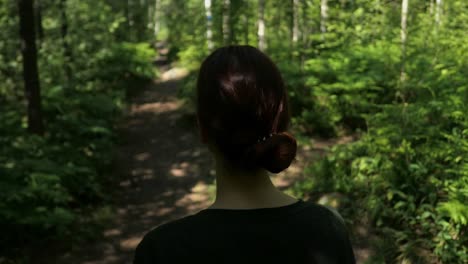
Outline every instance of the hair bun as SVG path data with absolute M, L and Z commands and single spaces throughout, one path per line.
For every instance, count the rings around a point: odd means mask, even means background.
M 274 134 L 265 140 L 260 142 L 254 146 L 254 150 L 251 157 L 257 166 L 265 169 L 273 173 L 278 173 L 288 168 L 296 155 L 297 145 L 295 138 L 290 134 L 286 132 L 280 132 L 282 133 Z

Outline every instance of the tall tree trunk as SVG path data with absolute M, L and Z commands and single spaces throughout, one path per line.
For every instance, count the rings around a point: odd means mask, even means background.
M 148 4 L 147 9 L 147 13 L 146 15 L 147 19 L 146 23 L 147 29 L 151 30 L 152 35 L 154 32 L 154 24 L 155 18 L 154 20 L 155 9 L 155 5 L 153 2 L 152 4 Z
M 436 26 L 439 26 L 441 23 L 442 11 L 442 7 L 443 3 L 442 0 L 436 0 L 436 9 L 435 16 Z
M 409 0 L 402 0 L 401 15 L 401 61 L 400 80 L 401 84 L 405 81 L 406 77 L 405 69 L 406 57 L 406 53 L 407 33 L 407 26 L 408 8 L 408 4 Z
M 44 32 L 42 22 L 42 8 L 41 1 L 43 0 L 36 0 L 34 7 L 35 13 L 36 23 L 37 33 L 37 37 L 39 41 L 39 45 L 41 45 L 43 41 L 44 36 Z
M 27 101 L 28 131 L 35 134 L 41 135 L 44 133 L 44 129 L 41 106 L 41 98 L 39 78 L 37 62 L 37 50 L 35 40 L 35 26 L 33 4 L 34 0 L 17 0 L 18 5 L 20 25 L 21 48 L 23 60 L 23 74 L 25 90 L 25 96 Z
M 372 29 L 371 41 L 375 40 L 374 39 L 382 34 L 382 28 L 385 24 L 385 20 L 386 16 L 385 15 L 384 10 L 382 7 L 382 0 L 375 0 L 374 7 L 372 11 L 372 14 L 377 17 L 377 18 L 371 27 Z
M 138 18 L 137 33 L 138 31 L 137 41 L 142 41 L 146 40 L 147 36 L 147 29 L 146 25 L 147 25 L 149 20 L 147 16 L 148 14 L 147 10 L 148 8 L 147 1 L 145 0 L 141 0 L 139 1 L 138 10 Z
M 212 50 L 214 46 L 212 38 L 213 37 L 212 26 L 212 19 L 211 4 L 211 0 L 205 0 L 205 10 L 207 22 L 207 29 L 206 33 L 208 50 L 210 51 Z
M 132 0 L 127 0 L 126 10 L 126 14 L 127 22 L 130 28 L 131 27 L 133 26 L 133 14 L 132 10 L 133 6 L 132 4 Z
M 67 0 L 60 0 L 59 5 L 59 7 L 61 15 L 61 32 L 62 44 L 64 60 L 64 66 L 67 83 L 68 88 L 70 88 L 70 83 L 72 80 L 72 70 L 71 66 L 72 60 L 72 53 L 69 45 L 68 38 L 68 23 L 67 14 L 66 10 Z
M 301 0 L 301 6 L 300 10 L 302 10 L 301 17 L 301 21 L 302 23 L 300 25 L 302 34 L 301 35 L 301 41 L 303 46 L 303 50 L 309 47 L 309 41 L 308 37 L 312 32 L 310 24 L 310 20 L 307 11 L 309 7 L 308 2 L 307 0 Z
M 293 22 L 292 39 L 293 43 L 297 43 L 299 39 L 299 33 L 300 35 L 299 28 L 299 17 L 298 13 L 299 9 L 299 0 L 293 0 Z
M 160 0 L 155 0 L 154 17 L 154 35 L 157 37 L 159 33 L 160 29 L 160 8 L 161 10 L 160 4 Z
M 305 51 L 309 49 L 311 46 L 312 42 L 310 38 L 311 35 L 316 32 L 315 23 L 311 23 L 312 19 L 310 19 L 307 10 L 310 8 L 308 0 L 301 0 L 301 6 L 300 10 L 302 10 L 301 19 L 302 20 L 301 27 L 300 31 L 301 31 L 302 52 L 302 56 L 305 61 Z
M 264 10 L 265 8 L 265 0 L 259 0 L 258 5 L 259 3 L 258 14 L 258 46 L 261 51 L 262 49 L 262 51 L 266 49 L 265 32 Z
M 324 38 L 324 35 L 327 31 L 327 24 L 326 26 L 328 15 L 328 7 L 327 0 L 321 0 L 321 12 L 320 27 L 322 35 L 322 38 Z
M 248 45 L 249 41 L 249 15 L 243 12 L 241 15 L 241 19 L 243 24 L 244 30 L 243 28 L 244 38 L 244 44 Z M 247 6 L 248 4 L 248 2 L 246 2 L 246 9 L 248 10 L 249 7 Z
M 306 83 L 305 70 L 306 53 L 310 47 L 310 43 L 309 36 L 313 33 L 312 29 L 310 25 L 310 21 L 307 10 L 309 8 L 307 0 L 301 0 L 301 6 L 300 10 L 302 10 L 301 19 L 302 17 L 301 30 L 301 48 L 299 49 L 300 57 L 300 67 L 301 79 L 302 89 L 305 96 L 308 90 L 305 84 Z
M 127 0 L 126 3 L 125 9 L 125 13 L 127 25 L 128 40 L 131 41 L 135 40 L 134 39 L 134 32 L 133 28 L 134 24 L 133 16 L 133 12 L 132 8 L 133 8 L 132 0 Z
M 224 45 L 226 45 L 230 44 L 230 38 L 231 30 L 230 25 L 231 27 L 230 18 L 230 0 L 224 0 L 223 3 L 223 20 L 222 27 L 223 37 L 223 41 Z

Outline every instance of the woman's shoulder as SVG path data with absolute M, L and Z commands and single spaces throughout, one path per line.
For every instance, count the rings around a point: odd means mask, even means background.
M 238 215 L 226 210 L 203 210 L 199 213 L 190 215 L 162 224 L 148 232 L 144 237 L 142 242 L 153 244 L 165 243 L 172 240 L 176 240 L 196 231 L 198 233 L 211 226 L 212 222 L 218 221 L 222 218 L 225 222 L 234 219 L 241 219 L 233 216 L 245 216 L 252 220 L 256 217 L 262 215 L 256 214 L 246 214 Z M 281 218 L 290 219 L 287 221 L 299 226 L 302 222 L 310 227 L 312 225 L 319 229 L 324 229 L 332 228 L 341 230 L 346 229 L 343 219 L 336 209 L 309 201 L 305 201 L 292 207 L 291 210 L 281 212 Z M 272 221 L 275 211 L 272 211 L 271 214 L 264 214 Z M 291 221 L 294 217 L 297 221 Z M 266 212 L 257 212 L 260 213 L 268 213 Z
M 318 217 L 335 218 L 339 220 L 339 221 L 343 221 L 343 219 L 336 208 L 330 206 L 319 204 L 315 202 L 309 201 L 305 201 L 303 207 L 301 211 L 302 213 L 309 214 L 313 216 Z
M 134 263 L 154 263 L 154 260 L 163 258 L 170 251 L 175 251 L 178 249 L 174 247 L 178 242 L 186 233 L 187 229 L 192 226 L 193 214 L 185 217 L 164 223 L 154 228 L 145 234 L 143 238 L 136 248 L 134 258 Z
M 296 219 L 301 223 L 307 226 L 312 231 L 316 230 L 326 232 L 326 233 L 330 232 L 338 234 L 346 234 L 347 230 L 345 222 L 343 217 L 339 214 L 338 210 L 332 207 L 315 203 L 311 201 L 306 201 L 300 211 L 298 211 Z
M 142 241 L 149 241 L 153 242 L 162 241 L 166 241 L 166 242 L 172 238 L 176 237 L 178 233 L 182 234 L 192 225 L 195 219 L 193 215 L 189 215 L 179 219 L 173 220 L 162 224 L 152 229 L 151 231 L 147 232 Z

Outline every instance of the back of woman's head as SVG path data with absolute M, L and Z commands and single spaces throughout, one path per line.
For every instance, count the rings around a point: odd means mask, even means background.
M 216 147 L 226 160 L 235 166 L 245 169 L 263 168 L 276 174 L 289 167 L 296 154 L 296 140 L 287 131 L 290 119 L 286 90 L 281 74 L 273 62 L 264 54 L 252 46 L 229 46 L 218 49 L 206 58 L 200 69 L 197 85 L 197 109 L 199 124 L 208 141 Z

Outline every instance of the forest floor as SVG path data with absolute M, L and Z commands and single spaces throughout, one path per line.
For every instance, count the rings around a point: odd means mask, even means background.
M 144 234 L 153 228 L 169 221 L 193 214 L 209 206 L 213 198 L 214 171 L 211 157 L 198 138 L 193 111 L 177 97 L 177 89 L 186 72 L 182 69 L 174 68 L 162 73 L 160 78 L 130 99 L 127 113 L 120 127 L 122 141 L 118 149 L 114 175 L 119 181 L 113 200 L 117 212 L 98 241 L 81 246 L 60 257 L 57 263 L 103 264 L 118 263 L 131 263 L 134 251 Z M 352 141 L 350 137 L 331 140 L 314 140 L 309 144 L 303 144 L 298 150 L 297 161 L 285 172 L 272 176 L 275 185 L 282 189 L 286 189 L 303 177 L 303 168 L 323 155 L 331 145 Z M 363 263 L 369 254 L 368 249 L 355 247 L 358 263 Z

